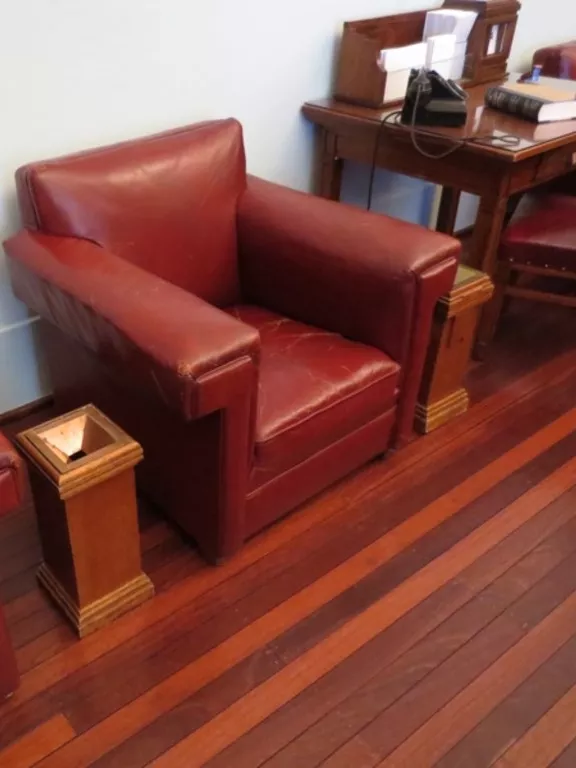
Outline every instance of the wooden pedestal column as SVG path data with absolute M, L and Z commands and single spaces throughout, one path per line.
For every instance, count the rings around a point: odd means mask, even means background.
M 142 448 L 93 406 L 88 406 L 22 433 L 16 439 L 28 462 L 44 559 L 38 573 L 39 580 L 75 627 L 81 638 L 154 595 L 154 585 L 142 571 L 134 475 L 134 467 L 142 458 Z
M 482 305 L 491 298 L 494 288 L 491 280 L 483 273 L 461 265 L 458 271 L 454 287 L 451 293 L 440 300 L 436 309 L 431 339 L 416 411 L 416 430 L 422 433 L 428 433 L 467 411 L 469 407 L 469 398 L 463 383 L 470 359 Z

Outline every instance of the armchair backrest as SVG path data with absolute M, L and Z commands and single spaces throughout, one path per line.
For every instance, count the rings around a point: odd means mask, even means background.
M 150 272 L 218 306 L 235 303 L 240 297 L 237 262 L 236 215 L 238 200 L 246 185 L 245 159 L 241 126 L 235 119 L 197 124 L 177 130 L 24 167 L 17 172 L 18 197 L 25 226 L 55 235 L 77 237 L 92 241 Z

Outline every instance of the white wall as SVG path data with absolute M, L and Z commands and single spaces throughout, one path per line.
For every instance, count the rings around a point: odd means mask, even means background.
M 249 171 L 303 190 L 310 188 L 313 163 L 313 129 L 299 115 L 303 101 L 328 94 L 338 36 L 344 20 L 438 6 L 442 0 L 292 0 L 285 3 L 263 0 L 17 0 L 3 10 L 0 49 L 0 239 L 18 229 L 12 172 L 22 163 L 208 118 L 235 116 L 244 124 Z M 0 414 L 49 392 L 49 383 L 41 373 L 34 338 L 34 320 L 12 296 L 4 262 L 0 254 Z M 547 0 L 544 14 L 541 0 L 525 0 L 514 59 L 525 60 L 537 45 L 576 36 L 573 0 Z M 383 174 L 379 176 L 374 207 L 415 220 L 425 220 L 429 190 L 414 180 L 399 180 Z M 345 198 L 363 203 L 367 184 L 365 169 L 347 168 Z

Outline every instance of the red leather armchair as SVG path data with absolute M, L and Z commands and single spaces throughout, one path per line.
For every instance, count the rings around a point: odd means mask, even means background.
M 232 554 L 248 538 L 332 482 L 409 436 L 435 302 L 453 283 L 460 247 L 458 241 L 408 224 L 327 201 L 246 176 L 241 126 L 234 120 L 199 125 L 58 160 L 31 165 L 17 172 L 17 185 L 25 230 L 6 243 L 16 294 L 44 318 L 45 343 L 56 392 L 64 408 L 93 401 L 144 445 L 145 459 L 139 475 L 141 487 L 194 538 L 210 561 Z
M 22 475 L 21 463 L 18 456 L 4 436 L 0 432 L 0 517 L 11 511 L 21 503 Z M 0 606 L 0 703 L 16 689 L 19 680 L 14 653 L 10 639 L 1 605 Z

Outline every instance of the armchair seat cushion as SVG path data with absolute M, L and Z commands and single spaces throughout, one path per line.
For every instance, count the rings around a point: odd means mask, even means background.
M 335 333 L 331 333 L 287 318 L 262 308 L 253 306 L 238 306 L 227 310 L 235 317 L 258 330 L 261 338 L 260 380 L 255 441 L 255 466 L 272 475 L 298 463 L 394 408 L 397 398 L 400 369 L 386 354 L 374 348 L 350 341 Z
M 512 223 L 503 236 L 500 255 L 503 260 L 514 263 L 558 270 L 576 272 L 576 198 L 558 195 L 550 195 L 534 201 L 526 214 Z

